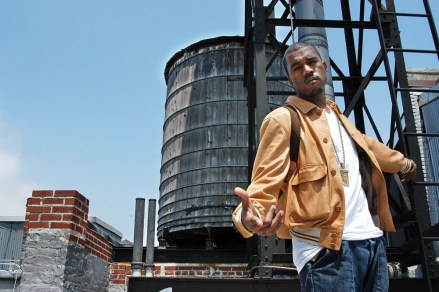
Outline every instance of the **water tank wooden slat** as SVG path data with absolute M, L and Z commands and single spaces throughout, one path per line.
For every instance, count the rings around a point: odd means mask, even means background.
M 244 46 L 242 37 L 222 37 L 199 42 L 175 54 L 168 63 L 165 72 L 165 78 L 167 82 L 167 97 L 165 107 L 165 119 L 163 129 L 163 137 L 160 194 L 158 216 L 158 238 L 168 237 L 181 245 L 186 240 L 203 237 L 216 240 L 218 236 L 231 238 L 239 236 L 233 228 L 231 216 L 234 209 L 241 201 L 233 192 L 236 186 L 247 187 L 248 144 L 248 124 L 247 91 L 243 86 Z M 272 75 L 284 76 L 280 58 L 275 63 Z M 285 97 L 268 97 L 268 102 L 276 106 L 284 102 Z M 273 82 L 271 88 L 286 90 L 289 86 L 281 82 Z

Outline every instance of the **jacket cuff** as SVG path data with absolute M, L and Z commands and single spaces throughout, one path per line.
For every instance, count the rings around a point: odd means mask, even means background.
M 416 169 L 416 164 L 413 160 L 405 158 L 405 164 L 403 168 L 401 169 L 401 173 L 405 174 L 406 173 L 410 173 L 415 171 Z

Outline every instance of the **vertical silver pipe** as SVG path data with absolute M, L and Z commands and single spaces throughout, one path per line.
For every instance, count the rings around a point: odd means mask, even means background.
M 133 260 L 131 264 L 132 276 L 141 277 L 143 261 L 142 263 L 143 243 L 144 217 L 145 205 L 145 198 L 136 198 L 135 215 L 134 237 L 133 252 Z
M 154 199 L 150 199 L 149 202 L 148 212 L 147 233 L 146 259 L 146 266 L 145 264 L 146 272 L 146 277 L 153 277 L 154 275 L 154 250 L 155 228 L 155 224 L 156 204 L 156 200 Z
M 325 87 L 327 99 L 334 100 L 334 90 L 331 70 L 329 54 L 328 45 L 325 28 L 313 27 L 298 27 L 298 41 L 312 44 L 317 48 L 328 67 L 327 82 Z M 295 7 L 296 17 L 299 19 L 309 19 L 324 20 L 323 0 L 297 0 L 294 6 Z

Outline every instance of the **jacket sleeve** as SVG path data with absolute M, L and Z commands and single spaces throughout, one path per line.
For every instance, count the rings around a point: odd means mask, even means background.
M 252 202 L 259 212 L 261 218 L 264 218 L 271 206 L 275 205 L 282 186 L 289 170 L 290 162 L 289 156 L 290 142 L 290 126 L 286 130 L 287 124 L 281 125 L 278 120 L 270 116 L 265 118 L 261 126 L 260 135 L 260 141 L 254 164 L 252 175 L 252 180 L 247 190 Z M 232 217 L 237 228 L 244 237 L 249 237 L 253 235 L 242 224 L 240 219 L 241 209 L 241 203 L 235 210 Z M 289 118 L 285 116 L 287 123 L 290 123 Z M 285 110 L 286 115 L 290 114 Z
M 402 170 L 406 163 L 406 159 L 402 153 L 398 151 L 394 150 L 380 142 L 370 137 L 363 134 L 351 123 L 347 117 L 341 114 L 338 108 L 337 109 L 340 115 L 339 116 L 345 126 L 347 126 L 350 130 L 352 135 L 361 135 L 366 145 L 369 151 L 373 154 L 374 158 L 371 157 L 374 161 L 380 168 L 382 172 L 392 173 L 396 173 Z
M 405 165 L 406 161 L 404 156 L 401 152 L 392 149 L 376 140 L 369 137 L 365 135 L 363 135 L 369 148 L 373 153 L 381 170 L 381 171 L 389 173 L 395 173 L 400 172 Z

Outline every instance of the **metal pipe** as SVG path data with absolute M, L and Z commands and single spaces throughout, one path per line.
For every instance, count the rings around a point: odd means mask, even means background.
M 318 50 L 323 59 L 326 63 L 328 67 L 327 74 L 327 82 L 325 87 L 326 97 L 327 99 L 334 100 L 334 90 L 331 71 L 328 45 L 325 28 L 315 27 L 304 27 L 298 26 L 298 41 L 308 43 L 314 45 Z M 320 20 L 324 20 L 323 0 L 297 0 L 294 5 L 297 19 L 314 20 L 312 19 Z
M 143 247 L 143 238 L 144 222 L 145 200 L 144 198 L 136 198 L 135 215 L 134 237 L 133 252 L 133 257 L 131 265 L 132 272 L 132 276 L 138 277 L 141 276 L 143 261 L 142 263 Z
M 153 277 L 154 275 L 154 250 L 155 228 L 155 224 L 156 204 L 156 200 L 154 199 L 150 199 L 149 202 L 148 211 L 147 234 L 146 258 L 146 266 L 145 264 L 146 272 L 146 277 Z

